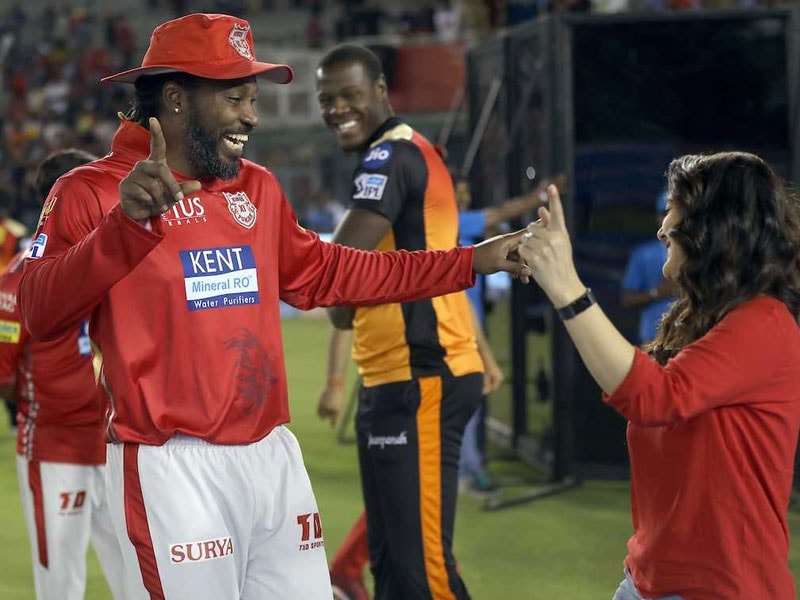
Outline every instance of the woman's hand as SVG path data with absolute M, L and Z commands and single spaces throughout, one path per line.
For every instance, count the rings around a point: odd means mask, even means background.
M 529 225 L 518 249 L 522 261 L 529 266 L 533 278 L 548 296 L 557 309 L 569 304 L 584 294 L 586 289 L 579 279 L 573 262 L 571 241 L 567 230 L 562 206 L 558 190 L 554 185 L 547 186 L 548 206 L 538 208 L 539 221 Z

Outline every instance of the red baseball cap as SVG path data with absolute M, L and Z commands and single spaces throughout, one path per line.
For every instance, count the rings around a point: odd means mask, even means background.
M 115 82 L 134 83 L 137 78 L 144 75 L 154 75 L 172 72 L 180 72 L 208 79 L 224 80 L 237 79 L 255 75 L 263 77 L 275 83 L 285 84 L 293 80 L 293 72 L 288 65 L 256 62 L 251 27 L 246 20 L 223 14 L 208 14 L 194 13 L 163 23 L 153 31 L 148 49 L 140 67 L 128 70 L 103 78 L 102 82 Z

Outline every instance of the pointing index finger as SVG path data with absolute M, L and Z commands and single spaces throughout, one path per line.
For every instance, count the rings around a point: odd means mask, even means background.
M 558 188 L 552 184 L 547 186 L 548 204 L 547 208 L 550 216 L 548 224 L 548 229 L 555 230 L 566 230 L 566 226 L 562 203 L 561 202 Z
M 166 143 L 161 126 L 157 118 L 152 117 L 149 119 L 150 133 L 150 154 L 148 158 L 149 161 L 161 164 L 164 172 L 159 178 L 170 194 L 174 197 L 175 201 L 181 201 L 184 196 L 181 187 L 169 171 L 166 158 Z M 163 208 L 166 210 L 167 206 L 166 204 Z
M 161 126 L 157 118 L 152 117 L 149 119 L 150 135 L 150 154 L 148 158 L 149 160 L 166 164 L 166 143 Z

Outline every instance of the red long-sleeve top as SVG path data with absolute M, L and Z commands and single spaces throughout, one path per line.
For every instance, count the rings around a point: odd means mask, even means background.
M 242 444 L 258 440 L 289 418 L 279 307 L 279 297 L 300 309 L 337 304 L 363 305 L 414 300 L 458 291 L 473 284 L 472 248 L 426 253 L 371 253 L 322 242 L 317 235 L 301 228 L 275 177 L 267 169 L 245 160 L 235 180 L 205 180 L 201 191 L 186 198 L 151 223 L 151 231 L 126 216 L 119 205 L 119 182 L 149 151 L 149 132 L 134 123 L 123 121 L 112 142 L 112 152 L 105 158 L 70 172 L 56 183 L 46 205 L 50 208 L 34 238 L 20 288 L 21 313 L 33 337 L 49 338 L 77 325 L 81 317 L 91 313 L 90 335 L 103 354 L 101 387 L 111 407 L 108 434 L 112 440 L 159 445 L 178 432 L 222 444 Z
M 788 559 L 789 547 L 787 513 L 800 420 L 800 329 L 785 305 L 772 298 L 758 297 L 735 308 L 701 339 L 687 346 L 663 368 L 638 349 L 631 371 L 616 391 L 604 399 L 629 420 L 627 435 L 631 466 L 631 493 L 634 533 L 629 542 L 626 563 L 641 594 L 646 598 L 676 594 L 688 600 L 796 600 Z
M 18 255 L 0 276 L 0 385 L 14 384 L 17 413 L 17 453 L 28 460 L 90 465 L 96 465 L 105 463 L 105 442 L 103 432 L 103 408 L 97 395 L 92 360 L 92 351 L 85 321 L 54 340 L 43 342 L 32 341 L 27 331 L 21 324 L 17 302 L 18 287 L 22 272 L 22 256 Z

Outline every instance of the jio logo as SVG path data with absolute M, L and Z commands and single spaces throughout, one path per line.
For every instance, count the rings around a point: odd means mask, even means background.
M 362 162 L 362 165 L 367 168 L 373 169 L 386 164 L 392 155 L 392 146 L 387 143 L 378 145 L 369 152 Z

